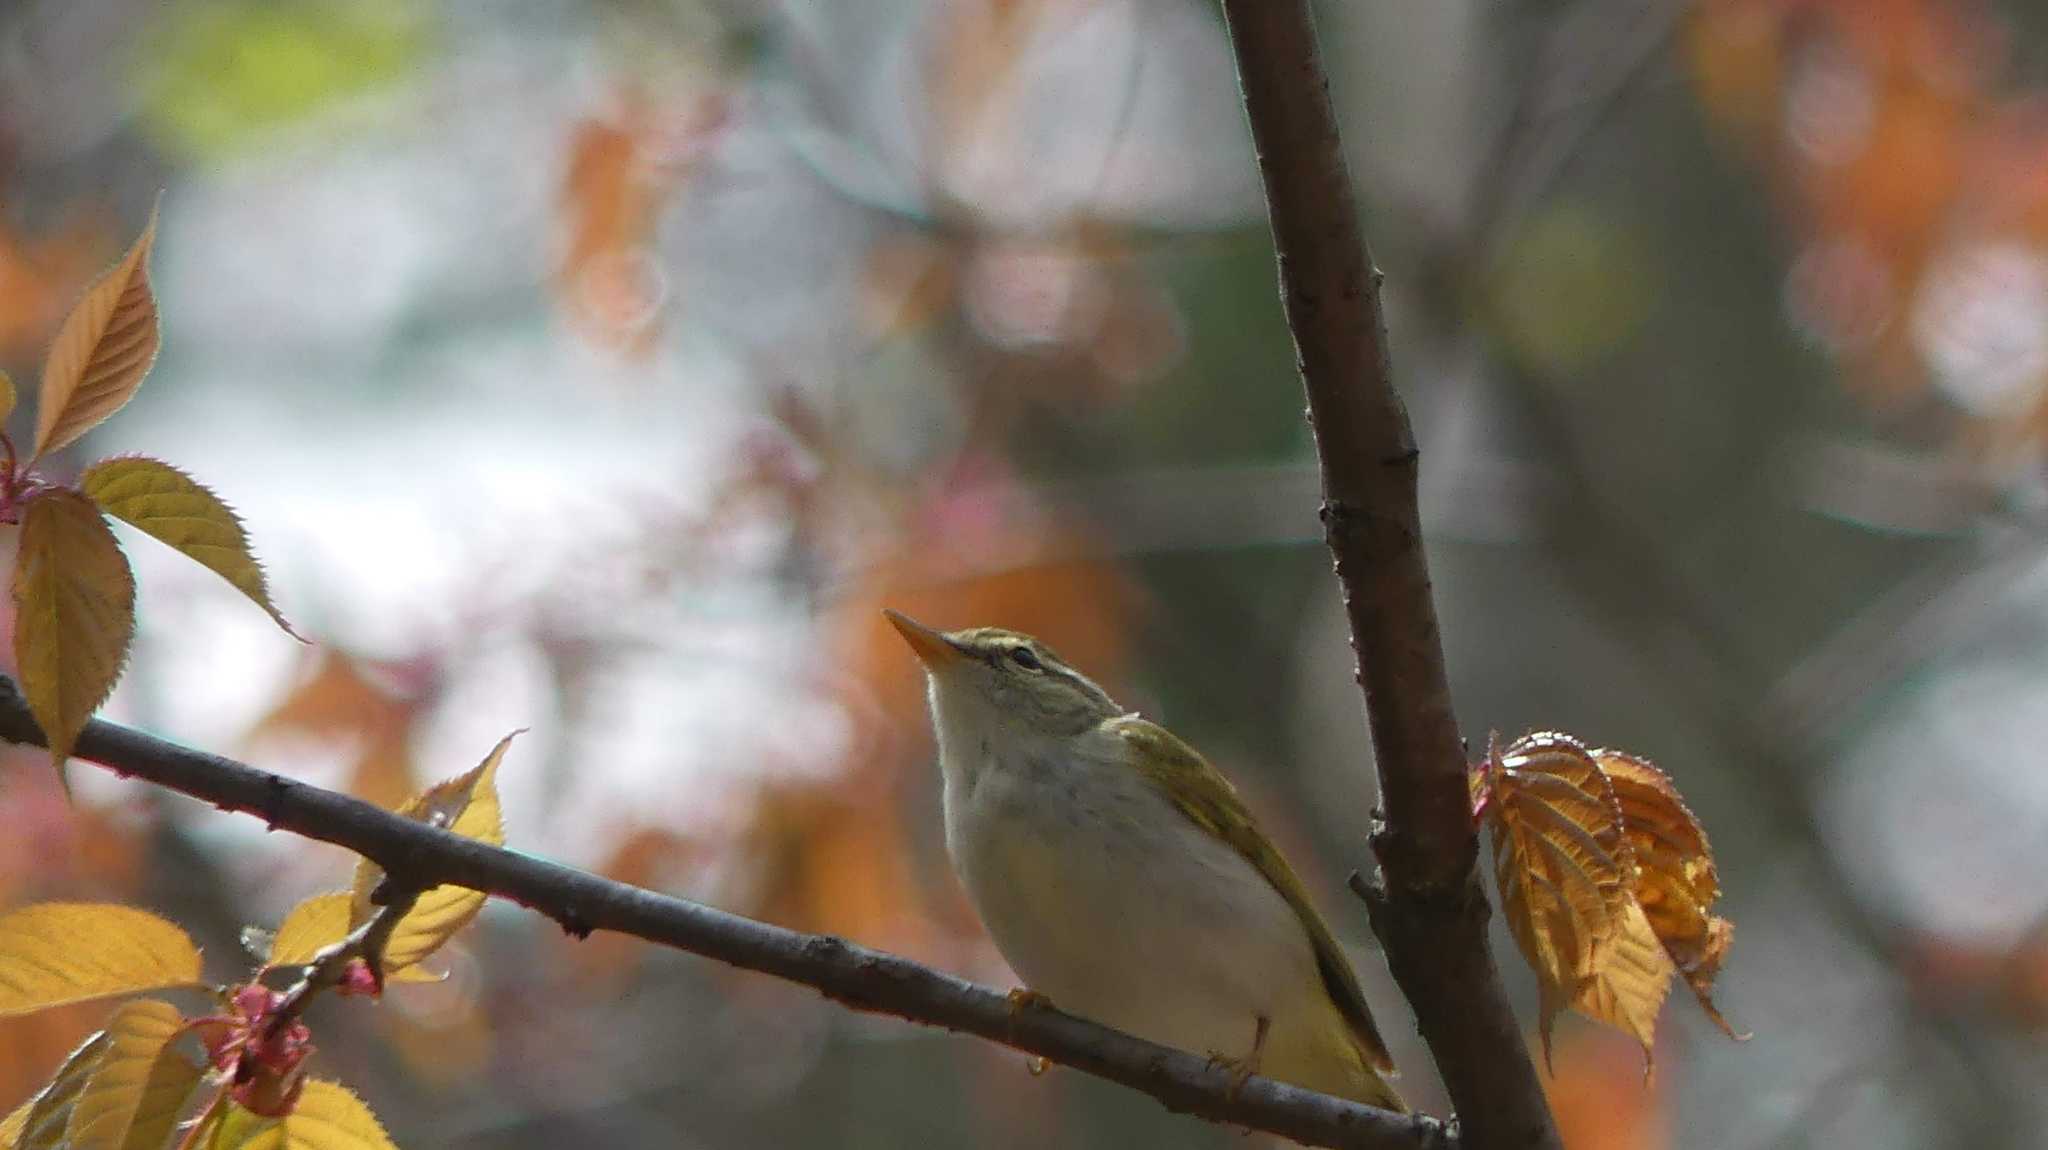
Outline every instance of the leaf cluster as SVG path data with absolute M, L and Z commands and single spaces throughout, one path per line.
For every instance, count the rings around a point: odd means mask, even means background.
M 240 520 L 213 491 L 169 463 L 139 455 L 106 459 L 90 465 L 72 483 L 59 482 L 36 467 L 121 409 L 137 392 L 160 348 L 158 310 L 147 270 L 156 226 L 155 215 L 119 262 L 88 289 L 61 325 L 43 365 L 34 440 L 25 460 L 3 428 L 18 400 L 13 382 L 0 373 L 0 522 L 21 525 L 12 589 L 18 615 L 13 642 L 24 695 L 49 741 L 53 762 L 61 766 L 91 714 L 110 695 L 133 638 L 135 589 L 131 570 L 105 517 L 121 519 L 220 575 L 293 633 L 274 603 Z
M 161 1150 L 177 1135 L 176 1150 L 384 1150 L 393 1146 L 370 1110 L 343 1085 L 305 1075 L 300 1065 L 315 1049 L 300 1014 L 311 997 L 326 990 L 378 994 L 389 981 L 434 980 L 420 965 L 474 918 L 486 896 L 464 888 L 438 885 L 397 903 L 389 898 L 394 881 L 375 862 L 360 859 L 350 889 L 314 896 L 294 907 L 274 934 L 250 930 L 244 939 L 261 938 L 263 956 L 247 981 L 232 987 L 204 983 L 200 950 L 179 926 L 140 909 L 113 904 L 44 903 L 0 915 L 0 1019 L 77 1002 L 163 991 L 204 990 L 221 1005 L 218 1013 L 190 1018 L 170 1002 L 151 997 L 127 1000 L 61 1066 L 42 1089 L 0 1121 L 0 1150 Z M 477 767 L 409 798 L 399 814 L 495 845 L 505 841 L 495 775 L 513 736 L 506 736 Z M 265 985 L 266 976 L 296 969 L 299 979 L 284 992 Z
M 1568 734 L 1538 731 L 1500 748 L 1496 741 L 1471 777 L 1475 812 L 1490 828 L 1496 878 L 1506 920 L 1521 952 L 1539 977 L 1540 1030 L 1547 1060 L 1555 1017 L 1567 1008 L 1635 1036 L 1650 1060 L 1656 1023 L 1674 976 L 1681 974 L 1707 1014 L 1730 1038 L 1739 1036 L 1711 1001 L 1711 988 L 1732 944 L 1733 925 L 1710 909 L 1721 893 L 1713 856 L 1704 830 L 1666 775 L 1650 761 L 1624 751 L 1589 748 Z

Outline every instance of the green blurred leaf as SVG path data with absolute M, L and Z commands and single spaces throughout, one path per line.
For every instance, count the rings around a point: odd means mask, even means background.
M 1508 351 L 1527 368 L 1550 378 L 1582 370 L 1625 343 L 1644 323 L 1653 289 L 1646 260 L 1628 230 L 1580 205 L 1562 204 L 1535 215 L 1518 232 L 1497 269 L 1490 291 L 1494 329 Z
M 309 0 L 284 6 L 253 0 L 216 0 L 167 6 L 156 35 L 148 38 L 137 76 L 144 122 L 160 146 L 195 160 L 219 159 L 263 142 L 264 137 L 297 124 L 348 99 L 391 85 L 415 68 L 423 45 L 421 10 L 400 0 Z

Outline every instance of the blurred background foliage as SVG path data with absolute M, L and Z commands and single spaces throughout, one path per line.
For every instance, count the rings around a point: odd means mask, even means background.
M 945 867 L 919 679 L 875 609 L 1035 631 L 1223 763 L 1301 866 L 1357 958 L 1420 1106 L 1444 1100 L 1342 878 L 1368 862 L 1371 770 L 1245 129 L 1217 13 L 1197 0 L 648 0 L 552 5 L 335 0 L 20 0 L 0 11 L 0 367 L 31 380 L 61 313 L 164 193 L 156 269 L 166 350 L 136 409 L 79 451 L 147 450 L 199 473 L 245 513 L 285 609 L 319 646 L 300 650 L 212 576 L 129 534 L 144 589 L 139 643 L 111 716 L 383 801 L 470 765 L 508 727 L 531 726 L 502 774 L 513 844 L 790 925 L 836 932 L 1002 985 L 1009 979 Z M 2038 1146 L 2048 1125 L 2048 786 L 2038 734 L 2048 713 L 2048 8 L 2012 0 L 1456 0 L 1427 4 L 1327 3 L 1322 29 L 1388 295 L 1397 370 L 1424 446 L 1425 519 L 1461 719 L 1472 738 L 1553 726 L 1657 757 L 1711 828 L 1739 935 L 1719 997 L 1755 1041 L 1728 1044 L 1683 1002 L 1669 1008 L 1650 1084 L 1627 1038 L 1566 1021 L 1551 1086 L 1572 1148 Z M 569 940 L 535 917 L 495 905 L 451 953 L 449 980 L 316 1018 L 322 1057 L 414 1147 L 1243 1144 L 1078 1074 L 1030 1075 L 1012 1052 L 837 1010 L 804 991 L 617 939 Z M 340 855 L 82 767 L 71 813 L 35 755 L 9 751 L 0 786 L 0 903 L 78 896 L 140 901 L 191 926 L 225 975 L 238 930 L 344 878 Z M 0 1109 L 26 1095 L 91 1021 L 90 1009 L 0 1027 Z M 1533 982 L 1507 964 L 1531 1020 Z

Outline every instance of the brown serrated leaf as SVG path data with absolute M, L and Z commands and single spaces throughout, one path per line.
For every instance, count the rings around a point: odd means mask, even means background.
M 1724 1018 L 1711 1000 L 1711 990 L 1732 942 L 1733 924 L 1710 912 L 1720 893 L 1717 871 L 1704 828 L 1685 804 L 1668 776 L 1647 759 L 1619 750 L 1601 749 L 1592 753 L 1613 786 L 1622 810 L 1625 828 L 1639 867 L 1635 892 L 1652 930 L 1710 1018 L 1731 1038 L 1744 1039 Z
M 18 394 L 11 377 L 4 371 L 0 371 L 0 424 L 4 424 L 12 414 L 18 402 Z
M 1621 926 L 1593 977 L 1570 1005 L 1581 1014 L 1614 1027 L 1635 1038 L 1644 1048 L 1646 1076 L 1650 1069 L 1654 1036 L 1659 1013 L 1668 994 L 1675 968 L 1655 934 L 1641 906 L 1632 902 L 1623 913 Z M 1547 1057 L 1550 1046 L 1549 1028 L 1552 1018 L 1545 1018 L 1543 1039 Z
M 75 1104 L 98 1065 L 109 1044 L 108 1035 L 103 1031 L 91 1036 L 70 1055 L 49 1082 L 30 1100 L 19 1124 L 15 1140 L 7 1144 L 13 1150 L 57 1150 L 64 1145 L 66 1130 Z M 11 1114 L 8 1120 L 12 1124 L 15 1120 Z
M 154 360 L 160 344 L 157 305 L 149 284 L 147 265 L 156 230 L 157 214 L 153 211 L 145 229 L 118 264 L 93 284 L 67 316 L 50 348 L 42 375 L 36 439 L 31 461 L 66 446 L 110 416 L 131 399 Z
M 22 907 L 0 916 L 0 1017 L 27 1013 L 66 1003 L 197 983 L 201 971 L 200 954 L 182 928 L 145 911 L 115 904 L 45 903 Z
M 501 740 L 476 768 L 424 790 L 399 808 L 399 815 L 444 828 L 456 834 L 501 846 L 504 841 L 501 809 L 495 785 L 495 772 L 517 731 Z M 383 970 L 393 976 L 428 957 L 475 917 L 487 897 L 481 892 L 445 884 L 425 891 L 391 934 L 383 953 Z M 351 930 L 369 920 L 379 909 L 370 899 L 385 873 L 374 861 L 360 860 L 352 887 Z
M 1632 907 L 1631 880 L 1634 866 L 1614 791 L 1588 751 L 1568 734 L 1544 732 L 1522 736 L 1504 750 L 1491 747 L 1487 762 L 1487 814 L 1491 823 L 1496 875 L 1506 919 L 1520 949 L 1538 976 L 1542 1003 L 1541 1030 L 1547 1042 L 1554 1015 L 1589 992 Z
M 286 633 L 301 639 L 272 602 L 263 569 L 254 557 L 241 519 L 211 490 L 168 463 L 139 455 L 105 459 L 89 467 L 79 480 L 79 489 L 105 512 L 154 537 L 221 576 L 272 617 Z
M 201 1079 L 201 1069 L 170 1046 L 185 1024 L 178 1009 L 161 1001 L 141 1000 L 124 1004 L 110 1019 L 105 1032 L 109 1045 L 72 1108 L 65 1139 L 68 1150 L 121 1150 L 160 1147 L 170 1135 L 188 1096 Z
M 134 582 L 126 560 L 95 503 L 75 491 L 60 488 L 43 490 L 26 501 L 14 580 L 16 610 L 15 649 L 24 697 L 47 737 L 53 762 L 61 767 L 93 711 L 109 696 L 124 664 L 134 625 Z
M 372 1111 L 345 1087 L 326 1080 L 308 1079 L 291 1113 L 277 1119 L 262 1119 L 243 1111 L 232 1111 L 220 1121 L 210 1142 L 210 1150 L 396 1150 Z

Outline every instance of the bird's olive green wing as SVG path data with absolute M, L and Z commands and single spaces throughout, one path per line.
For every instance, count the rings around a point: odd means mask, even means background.
M 1108 728 L 1133 746 L 1132 762 L 1195 824 L 1224 840 L 1256 868 L 1295 911 L 1310 938 L 1322 979 L 1331 999 L 1349 1025 L 1367 1061 L 1379 1071 L 1392 1072 L 1392 1060 L 1372 1018 L 1352 968 L 1291 866 L 1258 828 L 1230 782 L 1185 742 L 1156 724 L 1132 715 L 1108 721 Z

